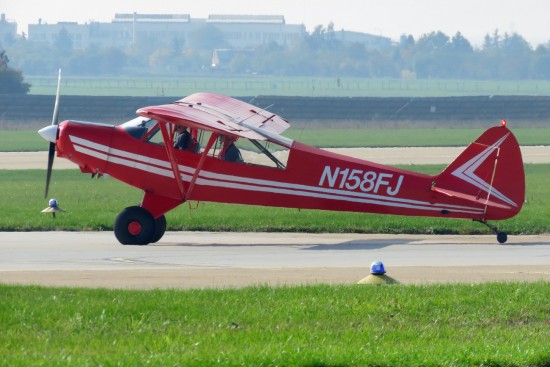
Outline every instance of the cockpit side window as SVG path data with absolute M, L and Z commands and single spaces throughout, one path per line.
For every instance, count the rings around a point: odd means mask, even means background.
M 129 134 L 136 139 L 141 140 L 143 136 L 148 132 L 147 128 L 140 126 L 130 126 L 124 129 Z
M 251 140 L 244 138 L 231 138 L 220 134 L 208 152 L 208 156 L 228 161 L 251 165 L 256 165 L 281 169 L 285 170 L 288 160 L 290 151 L 288 147 L 266 140 L 265 141 L 257 140 Z M 199 130 L 197 139 L 202 146 L 205 147 L 212 134 L 207 131 Z
M 225 136 L 221 135 L 216 142 L 210 151 L 210 155 L 228 161 L 253 165 L 257 165 L 281 169 L 285 169 L 289 155 L 289 149 L 283 146 L 267 141 L 251 140 L 243 138 L 237 139 L 232 139 Z
M 244 139 L 239 139 L 240 147 L 244 161 L 251 164 L 259 165 L 281 169 L 285 170 L 289 155 L 289 149 L 283 146 L 267 141 L 252 140 Z

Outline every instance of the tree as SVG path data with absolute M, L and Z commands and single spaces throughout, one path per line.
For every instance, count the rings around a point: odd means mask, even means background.
M 101 72 L 108 74 L 116 74 L 120 73 L 122 69 L 126 66 L 127 62 L 127 56 L 125 52 L 118 48 L 110 47 L 101 51 Z
M 503 56 L 501 59 L 501 77 L 509 79 L 525 79 L 529 78 L 529 67 L 531 63 L 532 54 L 532 50 L 528 42 L 521 36 L 514 32 L 511 36 L 505 34 L 501 47 Z
M 526 55 L 532 51 L 531 47 L 527 41 L 520 35 L 514 32 L 511 36 L 505 34 L 501 47 L 503 51 L 511 55 Z
M 333 22 L 325 26 L 319 25 L 311 32 L 289 40 L 283 44 L 272 42 L 257 46 L 253 55 L 235 57 L 223 72 L 229 74 L 238 74 L 251 71 L 267 75 L 294 76 L 317 76 L 348 77 L 397 77 L 471 79 L 550 79 L 550 43 L 534 50 L 524 38 L 516 33 L 508 34 L 495 30 L 486 35 L 482 46 L 476 48 L 458 31 L 452 38 L 439 31 L 426 33 L 417 40 L 410 35 L 402 35 L 399 42 L 385 48 L 371 48 L 368 44 L 340 41 L 340 32 L 335 32 Z M 74 50 L 70 34 L 61 27 L 52 48 L 45 47 L 44 42 L 30 41 L 21 36 L 10 40 L 0 37 L 0 50 L 5 49 L 12 59 L 11 65 L 14 70 L 23 70 L 26 75 L 52 75 L 60 65 L 71 75 L 115 75 L 155 74 L 196 75 L 209 73 L 213 49 L 230 48 L 223 32 L 211 24 L 206 24 L 187 36 L 159 38 L 139 33 L 131 49 L 107 48 L 101 44 L 91 46 L 86 50 Z M 17 90 L 10 86 L 9 92 Z M 3 63 L 7 64 L 5 53 Z
M 398 46 L 394 55 L 393 59 L 397 66 L 401 71 L 403 73 L 410 76 L 413 75 L 415 68 L 415 45 L 416 43 L 414 37 L 411 35 L 402 35 L 400 38 L 400 42 Z
M 451 51 L 451 45 L 449 37 L 440 31 L 422 35 L 416 45 L 416 54 L 415 71 L 417 75 L 422 78 L 447 78 L 452 76 L 453 70 L 448 65 L 452 58 Z
M 62 28 L 58 33 L 54 39 L 53 48 L 56 53 L 58 57 L 67 57 L 72 53 L 73 49 L 73 43 L 70 35 L 66 29 Z
M 229 71 L 233 73 L 239 74 L 246 73 L 250 73 L 251 69 L 252 69 L 251 56 L 246 53 L 237 53 L 230 61 L 228 67 Z
M 190 41 L 190 47 L 195 49 L 204 50 L 212 50 L 218 48 L 223 48 L 227 47 L 227 43 L 222 32 L 217 28 L 212 25 L 208 24 L 203 26 L 202 26 L 192 33 Z
M 422 35 L 419 39 L 417 43 L 417 49 L 421 51 L 426 52 L 440 51 L 446 49 L 450 45 L 449 38 L 445 33 L 440 31 L 436 32 L 430 32 L 432 33 Z
M 149 66 L 155 71 L 160 72 L 167 71 L 167 66 L 172 55 L 171 50 L 163 48 L 161 48 L 154 51 L 149 58 Z
M 175 38 L 172 38 L 170 47 L 171 55 L 169 56 L 175 57 L 179 56 L 182 52 L 184 49 L 185 43 L 185 39 L 182 39 L 178 37 L 173 37 Z
M 460 33 L 462 32 L 457 32 L 453 37 L 451 40 L 451 48 L 455 51 L 462 53 L 470 54 L 474 51 L 472 46 L 470 42 Z
M 458 32 L 452 37 L 450 45 L 446 53 L 447 67 L 451 72 L 448 74 L 452 77 L 463 78 L 470 78 L 475 74 L 474 67 L 473 68 L 475 58 L 474 49 L 469 41 L 459 32 Z
M 23 77 L 21 71 L 13 69 L 8 66 L 9 60 L 7 55 L 3 49 L 0 53 L 0 94 L 27 94 L 30 89 L 30 84 L 23 81 Z
M 541 45 L 536 48 L 535 52 L 533 70 L 534 78 L 539 79 L 550 79 L 550 52 L 549 48 Z
M 321 25 L 317 25 L 314 29 L 311 34 L 305 36 L 306 43 L 312 51 L 321 49 L 340 50 L 342 49 L 342 42 L 336 39 L 336 35 L 334 29 L 334 24 L 331 22 L 325 27 Z
M 499 29 L 495 29 L 492 36 L 488 34 L 485 35 L 484 40 L 483 46 L 483 50 L 487 51 L 490 50 L 500 49 L 501 43 L 501 37 L 498 30 Z
M 65 70 L 70 74 L 77 75 L 114 75 L 119 74 L 122 69 L 126 66 L 127 60 L 126 54 L 120 49 L 111 47 L 106 49 L 101 49 L 96 46 L 91 46 L 90 48 L 73 53 L 71 57 L 67 59 Z

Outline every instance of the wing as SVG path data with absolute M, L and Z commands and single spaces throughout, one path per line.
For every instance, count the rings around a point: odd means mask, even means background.
M 199 105 L 213 113 L 217 113 L 222 115 L 228 117 L 239 124 L 244 123 L 249 126 L 252 126 L 262 130 L 266 130 L 272 133 L 280 134 L 291 126 L 288 122 L 279 116 L 248 103 L 223 95 L 207 93 L 197 93 L 184 98 L 177 102 L 181 103 Z
M 169 122 L 219 133 L 236 137 L 242 137 L 255 140 L 266 140 L 270 139 L 289 144 L 290 140 L 278 135 L 291 126 L 287 121 L 276 115 L 252 105 L 227 96 L 208 93 L 196 93 L 171 104 L 146 107 L 142 108 L 137 111 L 139 115 Z

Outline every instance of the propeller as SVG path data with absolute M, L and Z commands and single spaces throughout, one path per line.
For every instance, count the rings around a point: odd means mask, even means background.
M 44 137 L 45 139 L 50 141 L 49 147 L 47 168 L 47 172 L 45 192 L 45 198 L 47 198 L 49 189 L 54 158 L 55 157 L 56 141 L 58 137 L 58 126 L 59 104 L 60 91 L 61 69 L 59 69 L 58 78 L 57 89 L 52 122 L 50 126 L 44 128 L 39 131 L 40 135 Z

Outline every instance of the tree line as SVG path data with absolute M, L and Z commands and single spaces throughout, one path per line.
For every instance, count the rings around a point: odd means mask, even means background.
M 0 94 L 25 94 L 29 92 L 31 84 L 24 82 L 23 77 L 21 71 L 13 68 L 9 67 L 9 60 L 8 56 L 4 50 L 0 50 Z
M 115 75 L 133 76 L 138 75 L 235 75 L 252 74 L 286 76 L 309 76 L 442 79 L 514 80 L 534 79 L 539 80 L 550 79 L 550 42 L 533 48 L 520 34 L 500 34 L 498 30 L 486 35 L 483 44 L 476 48 L 459 32 L 452 36 L 436 31 L 423 35 L 417 39 L 410 35 L 403 35 L 400 40 L 388 47 L 375 49 L 366 47 L 363 43 L 348 43 L 337 39 L 333 24 L 326 26 L 319 25 L 311 32 L 285 46 L 273 42 L 245 52 L 236 50 L 220 64 L 212 67 L 212 50 L 228 48 L 228 43 L 221 32 L 211 25 L 207 25 L 193 33 L 188 44 L 177 38 L 159 40 L 144 38 L 124 49 L 94 45 L 85 50 L 74 50 L 69 34 L 63 29 L 58 34 L 52 48 L 23 38 L 0 40 L 0 50 L 4 49 L 10 56 L 13 66 L 27 75 L 53 75 L 60 66 L 66 75 L 100 75 L 104 76 Z

